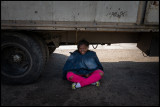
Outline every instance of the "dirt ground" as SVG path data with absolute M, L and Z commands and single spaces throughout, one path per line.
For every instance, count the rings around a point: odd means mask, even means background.
M 102 49 L 92 50 L 96 52 L 98 57 L 104 68 L 104 77 L 100 80 L 101 86 L 99 87 L 89 85 L 85 87 L 74 90 L 71 89 L 71 82 L 62 79 L 62 70 L 65 63 L 69 55 L 69 52 L 73 52 L 75 49 L 56 49 L 56 51 L 51 55 L 49 60 L 44 71 L 41 76 L 36 83 L 31 84 L 27 85 L 13 85 L 1 84 L 1 105 L 4 106 L 25 106 L 23 105 L 30 106 L 65 106 L 104 106 L 159 106 L 159 57 L 144 57 L 139 49 Z

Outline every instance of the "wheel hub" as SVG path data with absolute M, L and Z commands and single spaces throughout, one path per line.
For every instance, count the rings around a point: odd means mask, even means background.
M 19 45 L 13 44 L 7 44 L 3 45 L 1 50 L 2 52 L 1 59 L 2 57 L 2 62 L 1 67 L 2 65 L 2 71 L 3 75 L 11 76 L 15 77 L 13 76 L 20 76 L 27 72 L 31 66 L 31 59 L 30 55 L 27 50 Z
M 20 62 L 22 59 L 20 55 L 17 54 L 12 56 L 13 60 L 13 62 Z

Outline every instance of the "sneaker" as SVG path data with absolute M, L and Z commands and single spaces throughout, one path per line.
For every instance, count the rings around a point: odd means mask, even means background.
M 72 89 L 76 89 L 76 83 L 72 83 Z
M 72 89 L 81 88 L 81 87 L 80 83 L 72 83 Z
M 100 86 L 100 82 L 98 81 L 96 82 L 91 84 L 91 85 Z
M 98 80 L 96 83 L 97 88 L 99 85 L 100 87 L 100 82 Z

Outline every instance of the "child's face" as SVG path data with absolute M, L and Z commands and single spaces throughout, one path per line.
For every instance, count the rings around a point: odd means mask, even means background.
M 83 55 L 87 52 L 88 48 L 88 46 L 87 46 L 83 44 L 84 45 L 80 45 L 79 50 L 79 52 Z

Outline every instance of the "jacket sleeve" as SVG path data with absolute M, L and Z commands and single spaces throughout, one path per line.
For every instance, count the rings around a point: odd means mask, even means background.
M 95 59 L 99 69 L 103 70 L 103 67 L 98 58 L 95 52 Z
M 70 56 L 67 60 L 63 68 L 63 79 L 66 79 L 66 75 L 68 71 L 69 71 L 72 64 L 71 58 L 72 56 L 71 54 Z
M 73 67 L 75 58 L 75 56 L 74 58 L 75 54 L 74 56 L 75 52 L 73 53 L 69 53 L 71 54 L 68 58 L 63 68 L 63 79 L 66 79 L 66 75 L 68 71 L 74 70 L 74 65 Z

